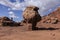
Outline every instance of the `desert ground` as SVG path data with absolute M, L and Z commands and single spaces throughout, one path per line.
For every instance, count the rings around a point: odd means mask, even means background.
M 54 30 L 39 30 L 29 31 L 25 31 L 20 27 L 0 27 L 0 40 L 60 40 L 60 29 Z

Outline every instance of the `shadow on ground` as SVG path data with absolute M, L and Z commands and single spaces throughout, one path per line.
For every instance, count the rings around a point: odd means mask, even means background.
M 41 28 L 35 27 L 34 30 L 59 30 L 60 28 Z

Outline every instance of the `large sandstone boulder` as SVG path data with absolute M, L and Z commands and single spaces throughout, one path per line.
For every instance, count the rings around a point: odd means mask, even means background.
M 32 29 L 34 29 L 35 25 L 36 27 L 37 22 L 41 20 L 41 17 L 38 12 L 39 8 L 35 6 L 29 6 L 24 10 L 23 15 L 23 17 L 25 21 L 27 24 L 30 23 L 32 24 Z

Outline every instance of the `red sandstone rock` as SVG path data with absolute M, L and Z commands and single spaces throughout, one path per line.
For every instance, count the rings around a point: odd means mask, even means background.
M 49 27 L 56 28 L 60 28 L 60 7 L 58 8 L 57 9 L 46 16 L 43 16 L 41 21 L 39 23 L 38 21 L 37 27 L 40 27 L 38 28 L 42 27 L 49 28 Z
M 36 26 L 37 22 L 41 20 L 41 16 L 39 15 L 38 10 L 39 8 L 35 6 L 30 6 L 28 7 L 24 10 L 23 15 L 24 20 L 28 26 L 28 24 L 29 24 L 33 25 L 31 26 L 33 30 L 35 26 Z M 29 29 L 29 26 L 28 27 Z

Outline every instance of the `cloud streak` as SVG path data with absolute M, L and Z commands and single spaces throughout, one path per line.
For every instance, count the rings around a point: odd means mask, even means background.
M 55 7 L 55 6 L 60 4 L 60 0 L 24 0 L 23 2 L 19 2 L 19 0 L 15 0 L 17 1 L 13 3 L 8 0 L 0 0 L 0 4 L 10 7 L 12 10 L 22 10 L 23 11 L 26 7 L 31 5 L 36 6 L 40 8 L 39 12 L 41 15 L 45 15 L 43 13 L 49 10 L 50 9 L 51 11 L 51 8 Z

